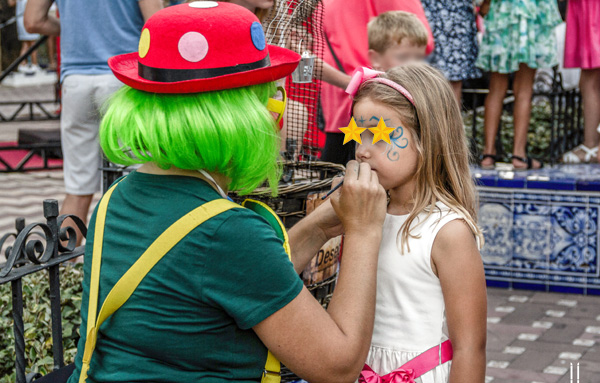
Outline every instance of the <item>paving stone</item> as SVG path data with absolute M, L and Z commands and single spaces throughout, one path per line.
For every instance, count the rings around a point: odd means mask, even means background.
M 578 338 L 573 341 L 573 345 L 578 346 L 587 347 L 591 347 L 595 345 L 595 341 L 590 339 L 584 339 Z
M 596 364 L 600 367 L 600 347 L 596 346 L 597 347 L 590 348 L 587 350 L 583 351 L 583 355 L 581 359 L 580 360 L 581 362 L 586 361 Z
M 577 300 L 567 299 L 562 299 L 557 302 L 557 305 L 562 306 L 570 307 L 574 307 L 577 306 L 578 301 Z
M 576 307 L 569 309 L 569 316 L 575 318 L 584 318 L 595 319 L 600 313 L 600 299 L 599 301 L 593 304 L 580 304 Z
M 514 341 L 513 337 L 498 336 L 494 336 L 493 334 L 488 333 L 486 349 L 488 352 L 493 351 L 502 352 L 503 349 L 509 345 Z
M 564 343 L 568 344 L 572 343 L 573 339 L 579 338 L 583 333 L 585 329 L 584 325 L 577 324 L 573 324 L 555 323 L 553 327 L 545 331 L 540 337 L 540 341 L 553 342 Z
M 554 304 L 561 300 L 567 300 L 574 299 L 575 296 L 579 300 L 580 295 L 567 294 L 555 293 L 537 292 L 533 294 L 530 300 L 530 303 L 540 303 L 545 304 L 549 303 Z
M 540 319 L 546 317 L 546 313 L 550 307 L 548 305 L 536 304 L 529 304 L 523 305 L 516 306 L 515 311 L 507 315 L 503 318 L 503 322 L 507 324 L 514 324 L 531 323 L 535 321 L 542 320 Z
M 590 349 L 586 347 L 576 346 L 569 343 L 561 343 L 542 341 L 539 340 L 534 342 L 521 340 L 518 339 L 510 344 L 510 347 L 524 347 L 528 350 L 539 351 L 554 352 L 557 356 L 561 353 L 564 352 L 583 353 Z
M 561 382 L 570 382 L 571 372 L 571 364 L 573 371 L 573 382 L 576 383 L 577 381 L 577 365 L 579 362 L 579 383 L 596 383 L 600 382 L 600 364 L 592 362 L 580 360 L 581 361 L 573 361 L 557 360 L 551 365 L 556 366 L 563 367 L 568 371 L 565 375 L 566 379 L 561 379 Z
M 494 351 L 490 351 L 486 352 L 486 357 L 488 362 L 492 361 L 511 362 L 515 360 L 519 354 L 515 354 L 505 353 L 504 350 L 502 352 Z
M 524 295 L 511 295 L 508 300 L 509 302 L 518 303 L 524 303 L 530 300 L 530 296 Z
M 538 372 L 543 372 L 544 369 L 557 359 L 559 353 L 555 352 L 548 352 L 537 350 L 533 350 L 529 349 L 519 356 L 510 364 L 510 368 L 515 369 L 526 370 Z
M 493 383 L 516 383 L 525 382 L 529 383 L 535 381 L 547 383 L 556 383 L 560 378 L 560 376 L 527 370 L 515 369 L 511 366 L 505 369 L 491 368 L 487 368 L 486 375 L 494 377 Z

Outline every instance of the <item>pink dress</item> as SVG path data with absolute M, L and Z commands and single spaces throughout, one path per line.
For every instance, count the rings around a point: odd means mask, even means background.
M 567 11 L 564 65 L 565 68 L 576 68 L 589 69 L 600 68 L 600 0 L 569 0 Z

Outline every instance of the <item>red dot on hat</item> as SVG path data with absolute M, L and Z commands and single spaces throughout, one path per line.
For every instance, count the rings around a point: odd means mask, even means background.
M 181 56 L 186 60 L 192 62 L 196 62 L 200 61 L 207 55 L 208 51 L 208 43 L 205 37 L 201 33 L 195 32 L 186 32 L 180 39 L 178 45 L 178 49 Z

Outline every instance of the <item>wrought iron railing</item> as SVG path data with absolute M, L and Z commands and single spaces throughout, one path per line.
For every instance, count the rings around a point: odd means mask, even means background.
M 63 227 L 64 221 L 68 218 L 72 219 L 85 237 L 87 229 L 82 220 L 75 216 L 69 215 L 59 215 L 58 200 L 45 200 L 42 205 L 46 223 L 33 223 L 26 225 L 24 218 L 17 218 L 15 232 L 6 234 L 0 237 L 0 254 L 3 250 L 7 261 L 0 265 L 0 285 L 11 283 L 12 299 L 12 317 L 14 321 L 16 383 L 28 383 L 40 376 L 35 372 L 26 375 L 25 342 L 24 325 L 23 318 L 24 312 L 23 285 L 22 281 L 23 277 L 38 272 L 48 271 L 52 330 L 53 369 L 57 370 L 64 366 L 60 287 L 59 266 L 63 263 L 83 255 L 84 247 L 76 247 L 77 235 L 73 227 L 69 226 Z

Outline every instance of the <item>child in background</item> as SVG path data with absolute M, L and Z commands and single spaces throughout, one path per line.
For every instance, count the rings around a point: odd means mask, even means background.
M 476 223 L 476 195 L 468 164 L 468 151 L 460 111 L 448 82 L 440 72 L 424 63 L 409 63 L 382 73 L 363 68 L 355 73 L 347 90 L 353 97 L 352 114 L 358 126 L 366 128 L 356 149 L 356 161 L 368 163 L 390 196 L 379 254 L 375 323 L 370 351 L 359 382 L 379 381 L 374 375 L 386 376 L 382 381 L 414 381 L 425 383 L 443 382 L 480 383 L 484 381 L 486 356 L 486 287 L 483 266 L 478 247 L 482 242 L 482 234 Z M 384 123 L 393 130 L 388 138 L 376 132 Z
M 367 25 L 369 49 L 369 59 L 373 68 L 377 70 L 384 71 L 411 61 L 421 61 L 425 59 L 428 36 L 427 30 L 423 24 L 414 14 L 403 11 L 390 11 L 382 14 L 371 20 Z
M 483 70 L 491 72 L 489 89 L 489 93 L 485 101 L 484 126 L 484 149 L 480 164 L 483 169 L 493 168 L 497 159 L 495 142 L 503 107 L 503 101 L 508 88 L 509 74 L 515 73 L 513 85 L 514 97 L 514 144 L 511 159 L 515 170 L 542 168 L 542 163 L 527 156 L 526 146 L 531 110 L 534 77 L 537 68 L 549 68 L 558 64 L 556 41 L 554 29 L 562 20 L 555 0 L 484 0 L 479 11 L 485 18 L 485 31 L 476 65 Z
M 16 0 L 16 10 L 17 26 L 18 38 L 22 45 L 21 44 L 20 56 L 24 55 L 27 50 L 40 38 L 40 35 L 36 33 L 30 33 L 25 29 L 24 22 L 24 14 L 27 0 Z M 38 65 L 37 55 L 37 51 L 31 52 L 31 62 L 28 60 L 23 61 L 19 66 L 19 71 L 29 74 L 34 74 L 41 69 Z M 8 3 L 11 4 L 15 3 L 14 0 Z

